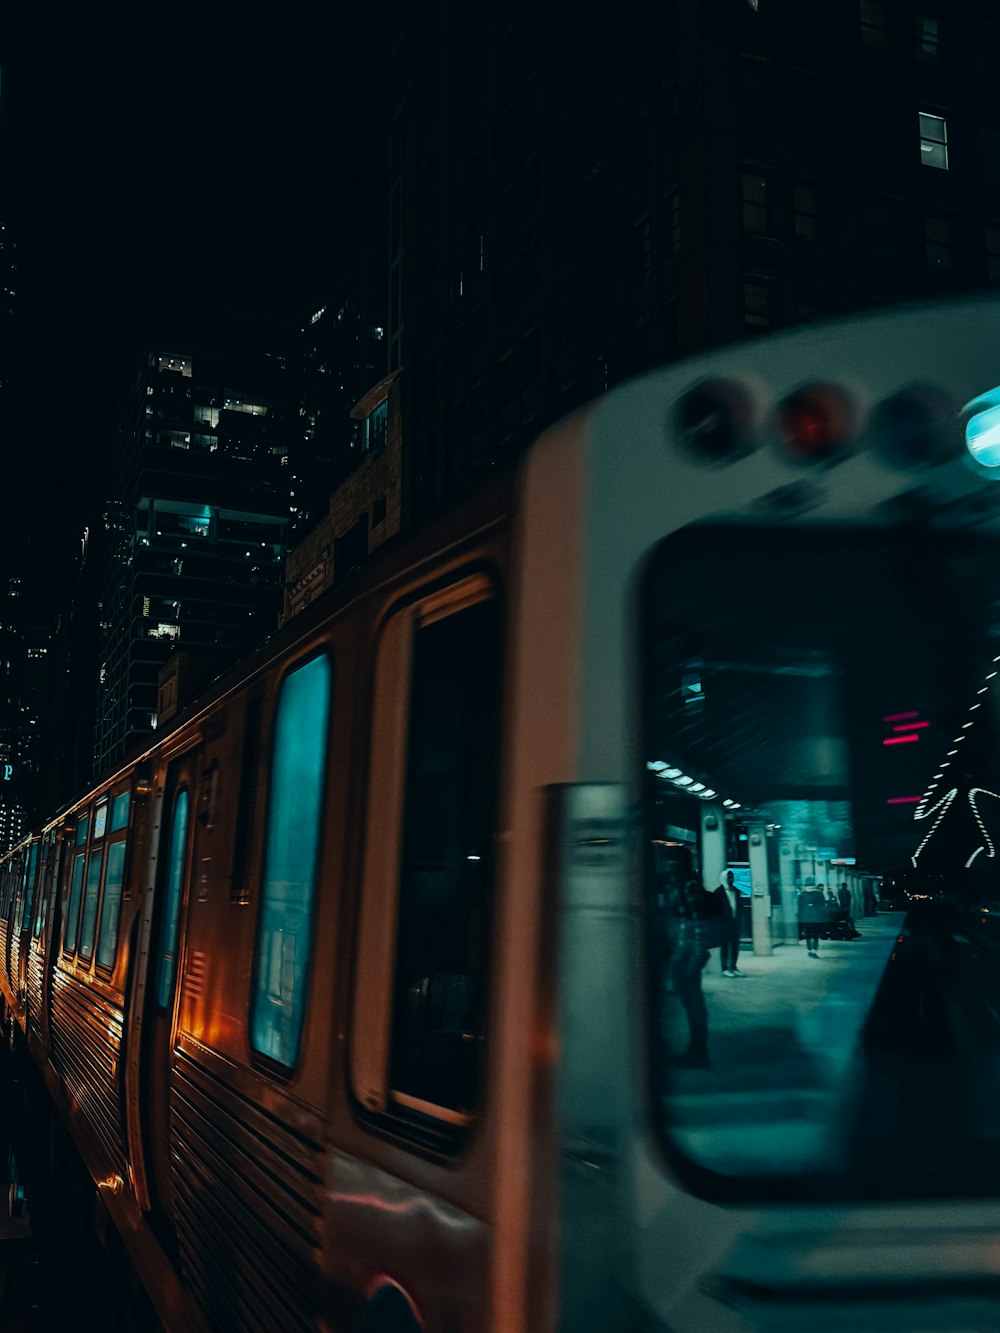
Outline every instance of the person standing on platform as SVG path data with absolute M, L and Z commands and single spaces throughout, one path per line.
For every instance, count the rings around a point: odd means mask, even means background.
M 799 916 L 807 946 L 808 956 L 814 959 L 818 958 L 818 945 L 820 932 L 828 919 L 828 911 L 822 886 L 816 887 L 810 881 L 803 889 L 799 896 Z
M 746 975 L 737 968 L 740 939 L 739 916 L 739 894 L 735 887 L 735 877 L 733 871 L 725 869 L 720 876 L 720 883 L 711 893 L 712 911 L 720 945 L 720 960 L 722 975 L 728 978 L 737 978 Z

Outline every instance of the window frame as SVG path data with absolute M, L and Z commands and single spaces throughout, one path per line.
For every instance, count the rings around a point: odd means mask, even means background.
M 349 1053 L 351 1090 L 362 1112 L 379 1118 L 409 1116 L 418 1118 L 423 1129 L 436 1122 L 440 1130 L 451 1135 L 470 1129 L 479 1115 L 441 1106 L 392 1088 L 391 1072 L 403 847 L 409 755 L 409 722 L 416 637 L 420 630 L 485 602 L 493 602 L 497 609 L 501 645 L 497 705 L 503 708 L 503 604 L 498 583 L 486 572 L 472 572 L 437 589 L 425 588 L 389 611 L 379 631 L 375 650 L 374 694 L 360 902 Z M 497 746 L 495 779 L 498 798 L 502 787 L 502 750 Z M 486 985 L 482 1013 L 487 1026 L 490 1018 L 490 989 Z M 481 1107 L 485 1095 L 485 1080 L 479 1084 L 477 1102 Z M 490 884 L 491 905 L 495 905 L 496 875 Z M 487 979 L 491 959 L 486 957 Z
M 918 125 L 920 156 L 921 165 L 936 170 L 950 171 L 949 154 L 948 125 L 946 116 L 927 110 L 918 110 Z M 925 121 L 937 122 L 941 128 L 941 138 L 932 137 L 927 131 L 931 128 Z M 943 155 L 943 163 L 926 159 L 935 155 L 935 150 L 940 150 Z

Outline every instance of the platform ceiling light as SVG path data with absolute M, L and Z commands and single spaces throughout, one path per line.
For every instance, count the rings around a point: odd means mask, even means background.
M 967 403 L 963 410 L 965 422 L 965 443 L 971 458 L 982 468 L 996 471 L 1000 476 L 1000 388 L 995 388 Z

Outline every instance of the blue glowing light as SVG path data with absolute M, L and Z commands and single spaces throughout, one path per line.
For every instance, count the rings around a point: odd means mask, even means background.
M 964 410 L 967 415 L 965 433 L 966 445 L 973 459 L 986 468 L 1000 468 L 1000 387 L 970 401 Z

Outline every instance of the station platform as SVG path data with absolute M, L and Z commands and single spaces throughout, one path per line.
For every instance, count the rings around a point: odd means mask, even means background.
M 865 1022 L 897 940 L 906 913 L 889 911 L 857 921 L 861 939 L 820 942 L 817 959 L 809 958 L 805 943 L 780 942 L 767 957 L 741 949 L 738 966 L 743 975 L 732 979 L 721 975 L 718 949 L 713 951 L 701 977 L 708 1012 L 710 1069 L 671 1068 L 664 1110 L 675 1141 L 703 1165 L 730 1174 L 821 1169 L 831 1154 L 841 1150 L 853 1118 L 858 1086 L 853 1067 Z M 687 1037 L 686 1020 L 678 998 L 668 995 L 664 1011 L 668 1054 L 683 1051 Z

